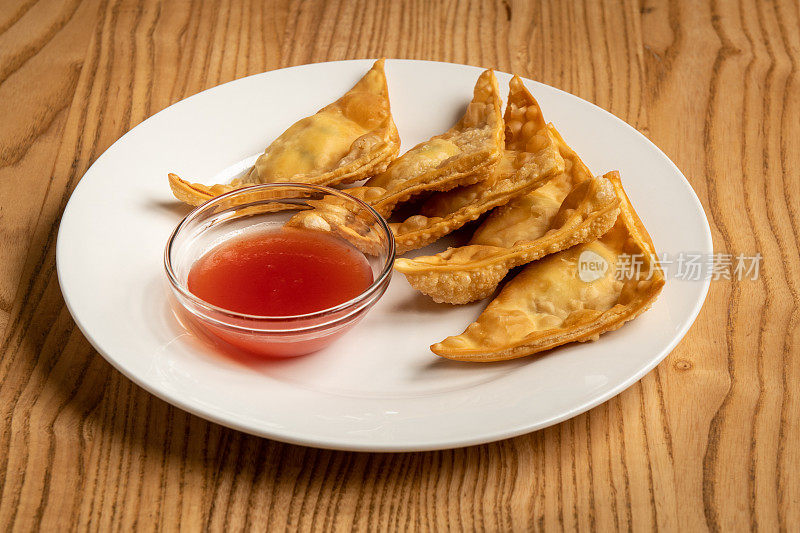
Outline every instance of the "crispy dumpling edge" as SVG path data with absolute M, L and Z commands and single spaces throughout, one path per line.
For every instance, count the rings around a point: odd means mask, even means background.
M 635 301 L 624 305 L 618 303 L 604 312 L 599 317 L 577 327 L 560 327 L 535 333 L 501 350 L 495 349 L 488 351 L 478 349 L 460 350 L 449 349 L 444 345 L 444 341 L 431 345 L 431 351 L 440 356 L 461 361 L 486 362 L 508 360 L 535 354 L 571 342 L 585 342 L 595 340 L 603 333 L 616 330 L 651 307 L 665 284 L 665 276 L 656 258 L 654 245 L 650 236 L 632 205 L 622 185 L 617 171 L 605 175 L 613 184 L 621 204 L 619 218 L 624 224 L 629 236 L 647 257 L 648 265 L 652 267 L 652 277 L 648 280 L 646 289 L 641 294 L 637 291 Z M 559 333 L 546 333 L 549 331 L 559 331 Z M 641 285 L 642 280 L 634 282 Z
M 416 145 L 391 163 L 385 172 L 391 172 L 392 165 L 400 164 L 403 158 L 411 156 L 417 150 L 436 140 L 442 140 L 450 142 L 475 130 L 474 106 L 478 103 L 490 108 L 486 116 L 491 135 L 476 151 L 464 152 L 462 144 L 455 143 L 462 152 L 447 159 L 433 168 L 413 177 L 413 183 L 400 182 L 399 188 L 390 187 L 381 181 L 382 176 L 375 176 L 359 189 L 374 189 L 383 191 L 381 195 L 368 203 L 384 216 L 388 216 L 398 204 L 407 201 L 420 193 L 430 191 L 446 191 L 461 186 L 471 185 L 488 178 L 500 160 L 503 152 L 505 130 L 502 115 L 502 106 L 497 79 L 492 68 L 483 71 L 476 82 L 472 99 L 463 116 L 450 128 L 445 132 Z M 427 175 L 432 175 L 433 179 L 421 179 Z M 445 180 L 439 179 L 442 175 L 447 176 Z
M 491 69 L 483 71 L 476 82 L 472 100 L 464 114 L 454 125 L 445 132 L 420 143 L 392 163 L 398 165 L 407 154 L 437 139 L 451 139 L 461 131 L 468 131 L 475 128 L 473 123 L 480 118 L 485 118 L 485 127 L 489 128 L 490 135 L 479 147 L 479 151 L 469 152 L 455 162 L 451 162 L 447 171 L 447 187 L 438 186 L 432 187 L 423 181 L 418 183 L 420 177 L 441 172 L 440 163 L 432 169 L 421 172 L 414 179 L 415 183 L 408 187 L 398 187 L 393 190 L 384 188 L 392 182 L 375 185 L 368 182 L 362 186 L 348 189 L 345 192 L 365 202 L 385 218 L 389 217 L 396 204 L 409 198 L 417 192 L 425 190 L 445 190 L 465 182 L 473 183 L 488 176 L 494 165 L 498 164 L 502 153 L 504 140 L 504 123 L 502 119 L 500 95 L 496 77 Z M 352 242 L 362 250 L 370 249 L 370 235 L 362 235 L 350 234 L 341 219 L 338 207 L 339 200 L 335 197 L 329 196 L 318 202 L 315 209 L 292 218 L 286 223 L 290 226 L 320 228 L 330 226 L 331 230 L 349 234 Z M 475 112 L 475 103 L 481 104 L 489 109 Z M 485 113 L 485 117 L 475 114 L 478 112 Z M 453 156 L 442 161 L 449 161 Z
M 564 161 L 558 150 L 558 141 L 546 124 L 539 104 L 518 76 L 514 75 L 509 84 L 509 95 L 506 109 L 503 116 L 505 135 L 504 152 L 520 153 L 523 144 L 538 135 L 544 135 L 549 141 L 548 145 L 534 152 L 524 152 L 537 155 L 546 151 L 552 151 L 552 159 L 548 161 L 551 165 L 544 168 L 536 178 L 530 179 L 508 192 L 495 192 L 490 188 L 479 192 L 482 203 L 477 206 L 474 201 L 458 209 L 442 214 L 419 214 L 408 218 L 401 222 L 389 224 L 395 234 L 398 254 L 423 247 L 456 230 L 494 208 L 506 204 L 514 198 L 540 187 L 553 176 L 564 171 Z M 509 176 L 502 178 L 494 186 L 500 186 L 511 181 L 533 165 L 534 160 L 526 163 Z M 440 193 L 444 195 L 453 195 L 463 190 L 465 195 L 471 187 L 479 187 L 481 182 L 472 185 Z M 516 115 L 522 107 L 524 120 L 520 121 Z M 528 124 L 536 128 L 535 132 L 525 131 Z M 528 117 L 531 110 L 535 110 L 535 116 Z M 494 170 L 498 173 L 499 165 Z
M 484 245 L 469 245 L 465 247 L 476 246 L 492 250 L 492 254 L 487 258 L 475 261 L 468 266 L 463 264 L 451 265 L 427 265 L 415 259 L 396 258 L 394 268 L 405 275 L 409 283 L 416 289 L 439 303 L 464 304 L 490 296 L 510 269 L 530 262 L 573 246 L 596 239 L 610 229 L 615 222 L 619 212 L 619 201 L 615 196 L 613 200 L 604 205 L 603 208 L 584 216 L 577 209 L 556 233 L 548 233 L 537 239 L 518 244 L 511 248 L 491 247 Z M 604 177 L 589 178 L 594 181 L 605 179 Z

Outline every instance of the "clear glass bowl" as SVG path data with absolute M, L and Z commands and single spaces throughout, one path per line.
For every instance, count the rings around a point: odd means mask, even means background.
M 383 295 L 390 281 L 395 251 L 394 237 L 385 220 L 366 204 L 338 190 L 306 184 L 280 183 L 249 187 L 222 195 L 200 206 L 187 215 L 174 230 L 167 243 L 165 251 L 165 269 L 171 289 L 173 309 L 183 326 L 221 348 L 273 357 L 286 357 L 306 354 L 325 347 L 354 326 Z M 331 308 L 303 315 L 285 316 L 268 316 L 248 315 L 224 309 L 202 300 L 188 290 L 187 281 L 192 265 L 210 249 L 231 238 L 248 232 L 278 229 L 294 215 L 314 209 L 314 204 L 326 196 L 336 198 L 338 214 L 346 210 L 347 217 L 339 217 L 341 224 L 328 234 L 352 246 L 359 241 L 346 237 L 350 232 L 370 236 L 369 247 L 359 244 L 372 270 L 374 282 L 357 297 Z

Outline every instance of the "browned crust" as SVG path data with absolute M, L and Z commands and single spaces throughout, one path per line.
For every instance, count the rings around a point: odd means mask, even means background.
M 655 247 L 652 240 L 622 187 L 618 172 L 612 172 L 605 176 L 611 181 L 620 200 L 620 218 L 629 234 L 639 248 L 643 251 L 652 270 L 652 274 L 644 291 L 637 292 L 634 300 L 625 304 L 617 304 L 597 317 L 577 325 L 573 323 L 566 327 L 556 328 L 530 335 L 513 345 L 499 351 L 489 351 L 477 349 L 448 349 L 439 342 L 431 346 L 431 350 L 442 357 L 462 361 L 485 362 L 508 360 L 535 354 L 571 342 L 583 342 L 595 340 L 603 333 L 615 330 L 637 317 L 652 305 L 665 284 L 664 274 L 655 256 Z

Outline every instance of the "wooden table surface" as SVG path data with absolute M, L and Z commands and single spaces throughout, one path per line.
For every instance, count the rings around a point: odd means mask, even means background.
M 800 7 L 794 1 L 657 1 L 467 2 L 91 0 L 7 0 L 0 5 L 0 337 L 0 529 L 25 531 L 32 528 L 123 529 L 357 529 L 604 530 L 796 530 L 800 527 L 800 260 Z M 622 117 L 654 141 L 686 173 L 710 220 L 716 252 L 764 255 L 759 280 L 713 281 L 704 309 L 684 340 L 654 371 L 619 396 L 578 417 L 545 430 L 493 444 L 433 453 L 371 454 L 322 451 L 257 438 L 204 421 L 158 400 L 123 377 L 89 346 L 67 312 L 57 282 L 54 255 L 59 218 L 73 188 L 90 165 L 115 140 L 146 117 L 193 93 L 248 74 L 304 63 L 379 56 L 453 61 L 515 72 L 574 93 Z

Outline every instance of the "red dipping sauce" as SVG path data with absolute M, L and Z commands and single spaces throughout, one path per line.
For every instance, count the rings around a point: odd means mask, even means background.
M 226 241 L 207 252 L 192 265 L 187 282 L 188 290 L 202 300 L 223 309 L 241 314 L 262 317 L 295 317 L 334 308 L 359 296 L 373 284 L 372 268 L 363 254 L 346 243 L 327 233 L 304 229 L 282 228 L 277 230 L 248 233 Z M 195 320 L 190 316 L 182 315 L 205 332 L 214 335 L 210 340 L 222 348 L 231 347 L 251 353 L 281 357 L 309 353 L 324 347 L 359 321 L 366 307 L 354 317 L 348 309 L 336 312 L 271 322 L 270 333 L 260 330 L 264 322 L 255 318 L 251 321 L 243 317 L 237 320 L 238 328 Z M 312 328 L 304 332 L 297 333 L 295 328 Z M 314 330 L 315 326 L 324 324 L 325 330 Z M 338 325 L 339 314 L 344 322 Z
M 355 298 L 373 283 L 372 269 L 362 253 L 326 233 L 304 229 L 285 228 L 278 230 L 247 234 L 230 240 L 212 249 L 195 262 L 188 276 L 188 289 L 202 300 L 222 308 L 244 314 L 264 316 L 284 316 L 308 314 L 331 308 Z

